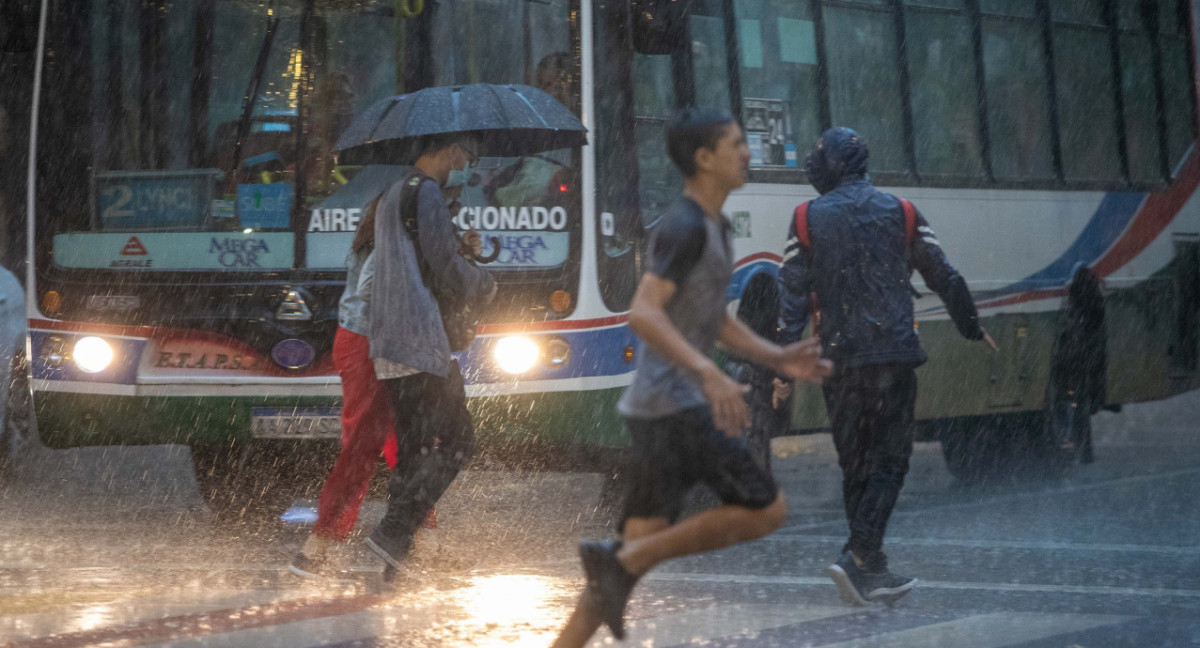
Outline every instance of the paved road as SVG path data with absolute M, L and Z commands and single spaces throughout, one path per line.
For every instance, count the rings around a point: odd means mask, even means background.
M 836 465 L 828 436 L 781 439 L 775 445 L 777 474 L 793 506 L 786 528 L 759 543 L 663 565 L 640 584 L 629 607 L 630 646 L 906 646 L 1035 647 L 1200 646 L 1200 426 L 1194 422 L 1200 398 L 1194 395 L 1097 417 L 1098 460 L 1061 481 L 961 487 L 947 476 L 936 445 L 920 445 L 888 539 L 894 569 L 920 577 L 922 585 L 896 607 L 852 608 L 842 605 L 822 572 L 844 542 Z M 0 499 L 0 645 L 59 647 L 88 646 L 544 646 L 564 619 L 582 583 L 572 544 L 581 535 L 605 534 L 610 514 L 598 498 L 601 476 L 480 471 L 464 475 L 442 506 L 438 547 L 426 542 L 396 587 L 382 586 L 375 561 L 355 543 L 341 554 L 339 577 L 320 583 L 302 582 L 281 571 L 303 537 L 303 527 L 215 518 L 185 494 L 169 488 L 117 489 L 101 496 L 10 488 Z M 363 514 L 368 526 L 381 512 L 373 501 Z M 147 460 L 139 469 L 147 474 L 170 463 Z M 603 630 L 593 646 L 613 645 Z

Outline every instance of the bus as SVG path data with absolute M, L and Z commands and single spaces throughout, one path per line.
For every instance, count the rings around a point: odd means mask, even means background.
M 735 309 L 754 275 L 776 272 L 793 207 L 816 196 L 802 174 L 803 156 L 821 130 L 851 125 L 869 141 L 873 182 L 916 203 L 969 284 L 1000 353 L 958 339 L 937 299 L 918 280 L 918 326 L 931 360 L 920 369 L 919 438 L 942 440 L 950 470 L 960 477 L 984 460 L 1011 465 L 1042 452 L 1050 355 L 1071 270 L 1082 263 L 1106 279 L 1109 407 L 1200 388 L 1200 211 L 1197 206 L 1195 3 L 1178 0 L 393 0 L 41 0 L 15 0 L 19 71 L 3 96 L 17 108 L 5 123 L 7 137 L 27 144 L 23 239 L 33 374 L 40 433 L 48 444 L 224 443 L 262 438 L 304 439 L 337 436 L 340 387 L 329 357 L 348 244 L 366 203 L 405 172 L 402 167 L 339 165 L 333 143 L 353 115 L 383 97 L 435 86 L 481 82 L 529 84 L 546 90 L 579 115 L 590 132 L 587 146 L 517 159 L 484 158 L 463 192 L 456 222 L 497 238 L 499 298 L 482 312 L 478 338 L 461 356 L 471 407 L 485 440 L 612 447 L 626 442 L 613 404 L 631 378 L 637 351 L 626 316 L 655 220 L 683 185 L 665 155 L 664 126 L 671 112 L 690 105 L 726 108 L 743 123 L 753 152 L 749 183 L 727 201 L 738 267 L 727 296 Z M 799 390 L 792 405 L 791 432 L 812 432 L 827 426 L 818 389 Z

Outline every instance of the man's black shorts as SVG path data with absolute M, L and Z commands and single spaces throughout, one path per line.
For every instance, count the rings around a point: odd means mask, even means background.
M 771 476 L 755 462 L 742 438 L 730 438 L 716 428 L 709 407 L 697 407 L 657 419 L 625 419 L 631 438 L 631 458 L 626 477 L 627 493 L 622 523 L 629 518 L 666 518 L 673 523 L 679 517 L 687 493 L 696 483 L 703 483 L 713 489 L 723 503 L 760 510 L 776 500 L 777 488 Z

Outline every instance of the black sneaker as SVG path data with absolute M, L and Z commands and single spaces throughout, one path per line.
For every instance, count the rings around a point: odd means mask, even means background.
M 595 607 L 602 622 L 607 625 L 616 639 L 622 640 L 626 637 L 623 622 L 624 610 L 631 592 L 638 579 L 621 565 L 616 555 L 621 546 L 620 542 L 584 540 L 580 542 L 579 549 L 587 580 L 587 585 L 592 603 Z
M 919 581 L 915 578 L 900 576 L 886 570 L 880 573 L 864 573 L 863 581 L 866 591 L 866 599 L 873 602 L 882 602 L 891 605 L 911 591 Z
M 300 552 L 293 559 L 288 566 L 288 570 L 295 575 L 305 578 L 319 578 L 323 576 L 328 572 L 329 564 L 327 560 L 323 558 L 314 558 Z
M 859 606 L 865 606 L 869 605 L 865 580 L 866 574 L 856 563 L 852 552 L 846 550 L 838 560 L 827 568 L 827 573 L 838 587 L 840 599 L 850 605 Z
M 368 548 L 384 560 L 385 564 L 394 568 L 400 568 L 412 549 L 412 537 L 408 536 L 401 540 L 393 540 L 376 530 L 364 541 Z

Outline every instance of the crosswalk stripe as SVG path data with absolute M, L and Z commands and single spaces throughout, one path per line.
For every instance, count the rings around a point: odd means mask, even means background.
M 1179 546 L 1132 544 L 1058 542 L 1050 541 L 1020 541 L 938 538 L 889 537 L 887 541 L 894 546 L 951 547 L 978 548 L 986 549 L 1057 550 L 1076 552 L 1112 552 L 1145 553 L 1186 556 L 1200 556 L 1200 546 Z M 775 533 L 758 542 L 807 542 L 834 544 L 845 544 L 846 536 L 794 534 Z
M 181 638 L 141 648 L 244 648 L 249 645 L 258 648 L 310 648 L 390 636 L 434 623 L 438 618 L 432 610 L 424 611 L 416 610 L 407 614 L 395 609 L 365 611 L 331 617 L 258 627 L 219 634 L 188 638 Z
M 1038 489 L 978 498 L 967 501 L 929 506 L 907 510 L 897 510 L 892 513 L 892 519 L 919 516 L 956 511 L 972 511 L 987 510 L 998 505 L 1032 499 L 1042 499 L 1068 494 L 1167 480 L 1195 475 L 1200 475 L 1200 468 L 1192 468 L 1164 472 L 1107 479 L 1077 484 L 1050 489 Z M 845 518 L 834 515 L 829 520 L 788 526 L 778 530 L 776 534 L 785 534 L 800 531 L 820 529 L 832 526 L 845 527 L 846 523 Z
M 759 605 L 755 604 L 733 604 L 694 610 L 627 622 L 626 645 L 650 648 L 694 644 L 721 637 L 740 635 L 811 621 L 854 613 L 858 610 L 844 606 Z M 607 631 L 601 631 L 590 645 L 591 648 L 599 648 L 611 645 L 611 639 Z
M 935 589 L 1073 594 L 1192 598 L 1200 598 L 1200 590 L 1182 589 L 1133 588 L 1127 587 L 1059 585 L 980 582 L 960 582 L 930 581 L 921 579 L 918 589 Z M 817 586 L 824 585 L 833 586 L 829 578 L 794 576 L 767 576 L 740 574 L 715 574 L 693 573 L 652 572 L 643 577 L 643 581 L 729 583 L 766 585 Z
M 97 619 L 102 619 L 105 626 L 115 627 L 158 618 L 202 613 L 220 609 L 239 608 L 276 602 L 299 597 L 301 593 L 292 593 L 275 590 L 261 590 L 248 592 L 222 593 L 207 596 L 195 593 L 155 595 L 152 600 L 142 597 L 132 600 L 127 596 L 114 593 L 109 597 L 110 603 L 92 603 L 82 610 L 60 610 L 0 616 L 0 643 L 22 641 L 56 634 L 80 632 L 94 629 Z
M 1129 621 L 1137 617 L 1106 615 L 1013 613 L 995 613 L 975 616 L 889 633 L 822 646 L 822 648 L 868 648 L 880 646 L 891 648 L 927 648 L 931 646 L 970 646 L 974 648 L 1001 648 L 1061 635 Z

